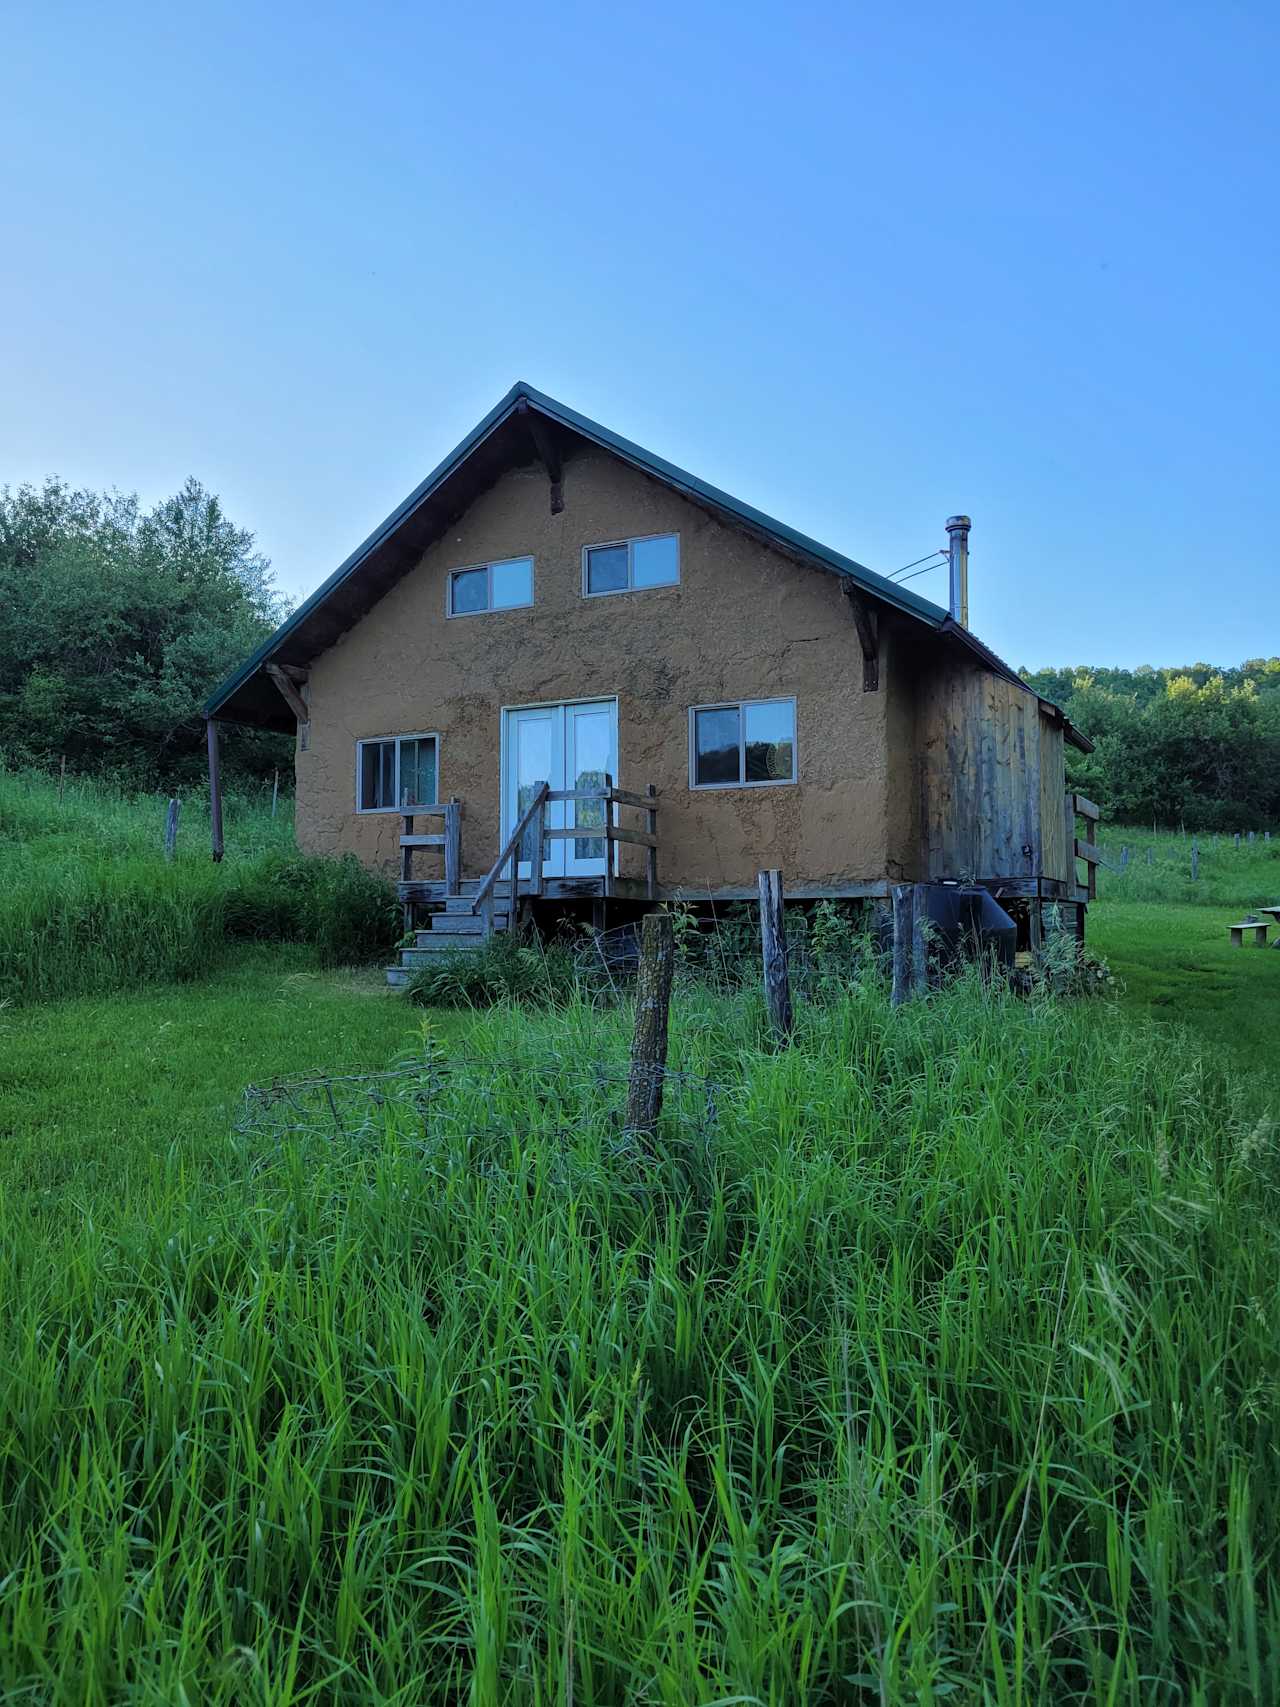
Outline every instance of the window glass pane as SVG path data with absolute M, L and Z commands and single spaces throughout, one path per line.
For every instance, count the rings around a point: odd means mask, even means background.
M 490 570 L 492 589 L 492 609 L 501 609 L 529 605 L 533 600 L 532 577 L 533 562 L 531 558 L 522 558 L 492 565 Z
M 750 782 L 792 780 L 794 773 L 794 746 L 795 742 L 794 705 L 787 700 L 746 705 L 744 709 L 746 780 Z
M 376 810 L 394 805 L 394 742 L 365 742 L 360 748 L 360 805 L 363 810 Z
M 488 606 L 488 569 L 481 568 L 454 573 L 451 578 L 451 611 L 455 614 L 467 614 L 486 610 Z
M 602 789 L 610 767 L 612 740 L 612 711 L 578 709 L 570 712 L 571 733 L 570 775 L 574 778 L 572 786 L 578 790 Z M 571 803 L 573 827 L 592 828 L 605 826 L 606 808 L 603 801 L 578 801 Z M 602 835 L 574 839 L 574 858 L 581 860 L 603 860 L 606 856 L 606 839 Z
M 515 809 L 517 819 L 522 817 L 532 800 L 539 784 L 547 783 L 558 787 L 562 786 L 562 774 L 553 761 L 553 719 L 551 713 L 535 712 L 517 712 L 515 761 L 517 794 Z M 530 860 L 537 841 L 532 823 L 522 837 L 519 858 L 522 862 Z M 542 845 L 544 862 L 549 856 L 552 842 L 547 837 Z M 544 828 L 550 828 L 550 817 L 544 821 Z
M 587 588 L 589 593 L 613 592 L 627 589 L 627 548 L 623 546 L 609 546 L 588 551 Z
M 696 784 L 740 783 L 739 758 L 739 712 L 737 706 L 695 711 L 695 780 Z
M 360 782 L 359 803 L 362 810 L 373 810 L 379 806 L 380 761 L 383 748 L 381 743 L 365 743 L 360 748 Z
M 436 741 L 432 738 L 401 740 L 400 747 L 400 805 L 428 805 L 436 802 Z
M 633 545 L 633 587 L 638 588 L 675 584 L 679 579 L 677 536 L 671 535 L 635 541 Z

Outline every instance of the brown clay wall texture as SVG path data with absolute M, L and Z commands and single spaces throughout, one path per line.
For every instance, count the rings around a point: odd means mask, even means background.
M 569 460 L 564 469 L 564 510 L 551 515 L 547 477 L 536 465 L 503 475 L 362 621 L 311 666 L 309 748 L 297 755 L 298 837 L 307 852 L 354 853 L 365 863 L 391 870 L 398 864 L 399 814 L 356 814 L 356 739 L 405 733 L 440 733 L 440 797 L 459 796 L 464 802 L 463 875 L 480 876 L 499 852 L 501 708 L 604 696 L 618 697 L 619 786 L 640 793 L 649 782 L 659 790 L 659 882 L 696 889 L 750 886 L 760 866 L 779 865 L 789 887 L 877 880 L 887 873 L 890 800 L 904 779 L 889 777 L 888 691 L 863 693 L 856 631 L 835 577 L 793 563 L 605 453 Z M 688 785 L 688 711 L 694 705 L 719 700 L 792 696 L 797 700 L 798 784 L 701 792 Z M 662 532 L 680 534 L 681 584 L 596 598 L 581 595 L 584 545 Z M 449 570 L 524 555 L 534 556 L 534 606 L 449 620 L 444 613 Z M 439 875 L 437 851 L 415 855 L 417 876 Z M 623 848 L 622 873 L 641 874 L 640 850 Z M 899 707 L 895 744 L 900 752 L 911 721 Z

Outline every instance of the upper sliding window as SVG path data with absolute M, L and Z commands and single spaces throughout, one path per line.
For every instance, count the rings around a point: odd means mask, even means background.
M 796 711 L 794 698 L 726 703 L 692 708 L 690 715 L 690 781 L 693 788 L 723 788 L 792 783 L 797 782 Z
M 584 551 L 583 588 L 585 594 L 590 596 L 678 584 L 680 578 L 679 535 L 664 534 L 587 547 Z
M 523 557 L 451 571 L 448 580 L 448 615 L 456 616 L 529 606 L 533 603 L 533 557 Z
M 361 740 L 357 742 L 357 808 L 358 812 L 403 811 L 435 803 L 437 798 L 439 738 L 433 733 Z

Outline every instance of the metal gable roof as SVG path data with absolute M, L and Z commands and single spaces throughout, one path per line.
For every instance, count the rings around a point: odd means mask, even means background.
M 989 667 L 1024 686 L 1014 672 L 951 618 L 947 610 L 672 464 L 525 383 L 517 382 L 489 413 L 291 615 L 209 698 L 203 710 L 206 717 L 243 715 L 248 706 L 230 707 L 230 702 L 271 659 L 307 663 L 363 615 L 411 564 L 393 559 L 373 575 L 372 566 L 393 547 L 396 537 L 448 490 L 486 450 L 508 422 L 532 409 L 580 439 L 603 449 L 783 551 L 850 580 L 874 599 L 965 644 Z M 477 477 L 484 479 L 506 461 L 499 450 Z M 339 603 L 342 607 L 328 623 L 321 620 Z M 268 702 L 274 711 L 275 689 L 271 688 Z M 270 715 L 245 721 L 278 721 Z

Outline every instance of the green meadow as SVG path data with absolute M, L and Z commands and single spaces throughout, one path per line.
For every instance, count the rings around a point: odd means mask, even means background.
M 337 882 L 300 861 L 263 800 L 234 803 L 224 867 L 213 871 L 192 809 L 171 867 L 159 855 L 163 803 L 84 789 L 72 820 L 37 779 L 0 778 L 0 1483 L 0 1700 L 38 1703 L 515 1703 L 1260 1702 L 1280 1697 L 1279 1525 L 1280 1096 L 1268 1050 L 1280 986 L 1280 953 L 1230 949 L 1225 924 L 1276 895 L 1271 844 L 1202 850 L 1198 890 L 1185 896 L 1176 851 L 1148 866 L 1138 832 L 1104 831 L 1104 852 L 1135 847 L 1123 872 L 1103 870 L 1089 937 L 1118 973 L 1116 999 L 1016 998 L 971 977 L 895 1012 L 873 966 L 813 983 L 788 1052 L 772 1047 L 757 993 L 681 981 L 672 1012 L 672 1090 L 652 1158 L 621 1130 L 628 1010 L 592 1002 L 425 1010 L 390 995 L 341 934 Z

